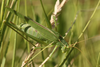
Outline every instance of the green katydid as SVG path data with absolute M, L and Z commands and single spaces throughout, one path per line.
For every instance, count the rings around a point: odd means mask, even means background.
M 62 46 L 62 52 L 64 52 L 65 48 L 68 48 L 69 47 L 67 43 L 63 38 L 62 35 L 61 37 L 59 33 L 52 30 L 41 25 L 35 21 L 27 17 L 22 15 L 16 11 L 11 9 L 11 8 L 6 7 L 7 9 L 16 15 L 20 18 L 28 22 L 26 23 L 28 24 L 23 24 L 19 26 L 20 30 L 21 28 L 23 32 L 28 31 L 26 30 L 30 31 L 29 30 L 39 31 L 34 33 L 31 31 L 30 32 L 32 33 L 26 33 L 31 36 L 29 37 L 33 37 L 33 39 L 39 43 L 41 42 L 39 41 L 41 41 L 45 40 L 43 41 L 47 40 L 50 44 L 50 42 L 55 42 L 53 43 L 58 44 Z M 36 34 L 38 36 L 35 36 Z M 34 38 L 35 37 L 35 40 Z M 36 40 L 36 38 L 37 38 L 37 39 Z M 46 43 L 47 43 L 47 42 L 46 41 Z

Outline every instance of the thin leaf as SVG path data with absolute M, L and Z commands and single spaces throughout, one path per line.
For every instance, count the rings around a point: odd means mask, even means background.
M 49 20 L 45 10 L 43 4 L 42 0 L 40 0 L 43 11 L 45 15 L 45 17 L 47 21 L 47 26 L 50 30 L 51 28 L 51 24 Z
M 1 33 L 2 37 L 1 35 L 0 47 L 1 48 L 2 41 L 4 37 L 4 34 L 6 29 L 6 25 L 2 24 L 2 28 Z M 15 7 L 17 0 L 13 0 L 11 4 L 11 8 L 13 9 Z M 7 17 L 6 15 L 6 20 L 9 21 L 10 19 L 11 13 L 8 12 Z

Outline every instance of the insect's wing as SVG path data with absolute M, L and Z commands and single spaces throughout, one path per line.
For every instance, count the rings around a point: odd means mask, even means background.
M 45 36 L 42 36 L 40 32 L 35 29 L 28 24 L 19 24 L 21 25 L 17 25 L 22 31 L 32 36 L 37 37 L 37 38 L 42 40 L 45 41 L 47 40 L 43 37 Z
M 21 33 L 25 35 L 38 42 L 39 43 L 44 44 L 48 44 L 46 43 L 40 39 L 36 37 L 24 32 L 18 28 L 19 27 L 15 25 L 6 21 L 4 21 L 4 23 L 15 31 L 20 34 L 21 34 Z
M 59 37 L 59 33 L 53 31 L 41 25 L 33 20 L 32 20 L 27 17 L 22 15 L 16 11 L 11 9 L 11 8 L 6 7 L 6 8 L 19 17 L 26 21 L 28 21 L 26 22 L 30 25 L 42 34 L 44 37 L 45 38 L 51 41 L 58 41 Z

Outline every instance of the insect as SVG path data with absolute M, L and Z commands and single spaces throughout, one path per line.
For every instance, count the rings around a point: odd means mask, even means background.
M 22 24 L 18 26 L 21 30 L 21 31 L 26 32 L 30 37 L 34 37 L 32 38 L 39 43 L 41 43 L 43 40 L 45 43 L 49 44 L 47 43 L 54 42 L 54 44 L 60 45 L 62 47 L 62 51 L 63 53 L 65 49 L 68 48 L 68 44 L 67 43 L 63 38 L 64 37 L 60 36 L 61 35 L 57 32 L 43 26 L 33 20 L 32 20 L 29 18 L 22 15 L 14 10 L 11 9 L 7 7 L 6 8 L 19 17 L 28 22 L 27 24 Z M 45 42 L 45 41 L 46 41 L 47 42 Z

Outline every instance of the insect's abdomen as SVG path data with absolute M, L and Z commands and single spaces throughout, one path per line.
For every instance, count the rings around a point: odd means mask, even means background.
M 20 27 L 21 30 L 26 33 L 35 37 L 39 38 L 40 39 L 44 39 L 40 33 L 41 32 L 39 32 L 28 24 L 21 24 Z

